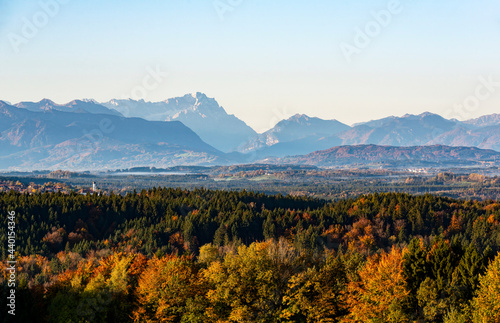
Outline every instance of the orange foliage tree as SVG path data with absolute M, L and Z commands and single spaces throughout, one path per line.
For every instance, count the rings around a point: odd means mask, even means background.
M 409 295 L 403 275 L 403 252 L 397 248 L 393 248 L 391 252 L 369 257 L 365 265 L 359 272 L 359 280 L 349 282 L 346 296 L 348 305 L 350 310 L 350 314 L 344 318 L 344 322 L 407 322 L 408 318 L 404 312 L 404 306 Z
M 473 322 L 500 322 L 500 252 L 493 262 L 489 266 L 486 273 L 479 278 L 479 288 L 475 297 L 472 302 L 473 314 Z
M 198 277 L 198 270 L 191 257 L 180 257 L 172 255 L 173 256 L 166 256 L 160 259 L 156 257 L 150 260 L 147 267 L 140 277 L 137 289 L 138 308 L 134 311 L 133 316 L 135 322 L 203 322 L 204 318 L 203 313 L 204 309 L 202 305 L 204 303 L 203 298 L 205 291 L 201 281 Z

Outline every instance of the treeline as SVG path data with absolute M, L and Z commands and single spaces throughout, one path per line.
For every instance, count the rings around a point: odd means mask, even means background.
M 409 246 L 401 249 L 397 247 L 366 257 L 355 251 L 311 253 L 298 251 L 290 242 L 284 239 L 255 242 L 248 246 L 235 244 L 219 247 L 209 244 L 202 246 L 198 255 L 171 255 L 147 257 L 140 253 L 103 251 L 88 253 L 86 257 L 70 252 L 61 252 L 50 259 L 35 255 L 22 257 L 18 264 L 20 285 L 17 292 L 17 321 L 30 322 L 263 322 L 498 322 L 500 318 L 500 254 L 494 259 L 489 252 L 480 253 L 472 244 L 467 248 L 438 238 L 429 245 L 418 239 L 413 239 Z M 8 294 L 5 286 L 1 293 L 5 300 Z
M 154 321 L 187 322 L 354 322 L 362 321 L 401 322 L 413 321 L 446 322 L 497 322 L 500 309 L 500 260 L 494 258 L 500 249 L 500 204 L 494 201 L 465 201 L 430 195 L 414 196 L 403 194 L 373 194 L 330 203 L 320 200 L 277 195 L 271 196 L 250 192 L 169 189 L 159 188 L 126 195 L 32 194 L 0 193 L 0 210 L 5 215 L 11 210 L 17 213 L 18 286 L 17 303 L 25 321 L 76 322 L 141 322 Z M 6 219 L 4 215 L 0 242 L 6 246 Z M 2 276 L 3 296 L 7 296 L 6 273 Z M 2 259 L 6 259 L 6 249 L 2 248 Z

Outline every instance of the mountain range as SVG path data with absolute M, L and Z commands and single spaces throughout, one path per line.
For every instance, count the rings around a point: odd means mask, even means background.
M 168 166 L 185 164 L 192 165 L 226 164 L 230 162 L 223 153 L 204 142 L 197 134 L 180 122 L 176 121 L 169 122 L 149 121 L 139 118 L 127 118 L 111 114 L 99 114 L 82 111 L 68 112 L 52 109 L 35 111 L 8 105 L 0 100 L 0 168 L 37 169 L 97 169 L 107 167 L 138 166 L 147 164 Z
M 341 124 L 332 124 L 330 128 L 332 133 L 327 135 L 318 125 L 326 120 L 314 120 L 315 126 L 301 126 L 313 119 L 303 115 L 296 115 L 260 136 L 268 136 L 277 132 L 281 134 L 294 133 L 293 136 L 282 135 L 266 142 L 261 140 L 266 145 L 252 145 L 245 152 L 254 151 L 260 158 L 271 157 L 280 157 L 304 154 L 337 146 L 356 145 L 381 145 L 402 147 L 436 145 L 475 147 L 500 151 L 500 120 L 499 115 L 491 115 L 464 122 L 446 119 L 438 115 L 426 112 L 419 115 L 405 115 L 401 117 L 391 117 L 358 124 L 351 127 Z M 298 136 L 294 129 L 298 127 L 303 130 Z
M 39 102 L 21 102 L 14 105 L 0 100 L 0 168 L 39 169 L 98 169 L 104 165 L 109 168 L 122 168 L 152 165 L 162 167 L 181 165 L 221 165 L 266 160 L 282 163 L 307 163 L 313 165 L 331 166 L 340 163 L 370 163 L 378 160 L 371 155 L 374 150 L 386 153 L 388 159 L 401 162 L 400 156 L 407 156 L 412 149 L 429 157 L 436 156 L 436 161 L 457 162 L 453 159 L 446 159 L 445 155 L 460 155 L 459 162 L 485 159 L 493 150 L 500 151 L 500 115 L 496 114 L 465 121 L 449 120 L 429 112 L 418 115 L 393 116 L 349 126 L 336 120 L 326 120 L 299 114 L 279 122 L 271 129 L 260 135 L 235 116 L 229 114 L 213 99 L 200 92 L 158 102 L 148 102 L 141 100 L 115 100 L 99 103 L 94 100 L 75 100 L 65 104 L 58 104 L 46 99 Z M 359 159 L 337 155 L 351 145 Z M 463 147 L 472 147 L 488 150 L 487 154 L 472 154 Z M 442 149 L 443 154 L 415 148 L 422 146 Z M 332 158 L 340 162 L 323 162 Z M 361 157 L 367 154 L 370 158 Z
M 251 154 L 253 158 L 282 157 L 292 155 L 306 154 L 319 150 L 327 149 L 335 146 L 371 144 L 377 145 L 408 146 L 430 145 L 469 146 L 500 151 L 500 113 L 461 122 L 457 120 L 448 120 L 436 114 L 428 113 L 398 117 L 393 116 L 349 126 L 336 120 L 325 120 L 301 114 L 295 115 L 279 122 L 271 129 L 261 134 L 257 133 L 234 115 L 229 115 L 216 101 L 202 93 L 195 93 L 159 102 L 151 102 L 128 100 L 113 100 L 101 104 L 126 116 L 140 117 L 149 120 L 181 121 L 199 135 L 203 140 L 219 150 L 226 152 L 235 151 L 246 154 Z
M 328 148 L 332 146 L 321 140 L 338 134 L 350 129 L 350 127 L 336 120 L 324 120 L 317 118 L 312 118 L 302 114 L 297 114 L 286 120 L 279 121 L 272 129 L 256 136 L 242 146 L 238 147 L 238 151 L 245 153 L 255 152 L 259 157 L 272 156 L 282 156 L 302 154 L 316 150 Z
M 123 116 L 122 114 L 115 110 L 107 108 L 93 100 L 75 100 L 63 105 L 57 104 L 50 100 L 46 99 L 37 102 L 21 102 L 13 106 L 30 111 L 35 112 L 50 111 L 52 110 L 66 112 L 85 113 L 102 114 L 106 114 L 118 116 Z
M 463 166 L 474 166 L 497 165 L 500 161 L 500 152 L 472 147 L 454 147 L 438 145 L 426 146 L 402 147 L 370 145 L 355 145 L 353 146 L 340 146 L 321 151 L 317 151 L 310 154 L 298 156 L 280 158 L 267 161 L 278 164 L 307 165 L 322 167 L 335 167 L 347 165 L 351 167 L 359 165 L 364 167 L 368 165 L 377 165 L 389 167 L 438 167 Z
M 258 134 L 245 123 L 233 115 L 229 115 L 213 98 L 209 98 L 204 94 L 199 92 L 194 94 L 188 94 L 182 97 L 178 97 L 159 102 L 150 102 L 130 100 L 113 100 L 101 104 L 113 111 L 117 111 L 127 117 L 137 117 L 152 121 L 180 121 L 193 130 L 206 142 L 216 148 L 223 151 L 228 152 L 254 137 Z

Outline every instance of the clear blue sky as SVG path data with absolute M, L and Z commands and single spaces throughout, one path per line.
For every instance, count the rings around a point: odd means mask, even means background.
M 349 124 L 391 115 L 429 111 L 461 119 L 500 112 L 500 87 L 496 87 L 470 111 L 453 107 L 474 93 L 481 77 L 500 80 L 500 5 L 497 0 L 405 0 L 400 1 L 400 12 L 391 14 L 390 23 L 373 32 L 369 44 L 352 55 L 349 63 L 342 51 L 341 44 L 353 44 L 357 28 L 373 27 L 375 19 L 371 13 L 386 9 L 391 1 L 357 0 L 286 1 L 243 0 L 220 17 L 214 4 L 232 2 L 228 0 L 150 0 L 146 1 L 74 0 L 61 4 L 52 16 L 46 14 L 41 3 L 50 3 L 58 0 L 26 1 L 0 1 L 0 99 L 15 102 L 47 98 L 62 103 L 78 98 L 94 98 L 99 101 L 128 97 L 141 86 L 148 67 L 159 68 L 169 74 L 157 84 L 149 82 L 149 90 L 143 91 L 145 100 L 156 101 L 197 91 L 216 98 L 227 111 L 237 116 L 259 131 L 266 130 L 280 119 L 299 113 L 330 119 L 336 119 Z M 26 32 L 26 24 L 35 22 L 40 26 L 33 35 Z

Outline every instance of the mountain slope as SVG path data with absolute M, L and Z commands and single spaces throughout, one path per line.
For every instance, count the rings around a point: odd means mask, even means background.
M 331 144 L 321 139 L 343 132 L 351 128 L 350 127 L 336 120 L 325 120 L 313 117 L 309 117 L 306 115 L 296 114 L 290 118 L 279 122 L 271 129 L 257 136 L 238 149 L 242 152 L 255 152 L 260 156 L 282 156 L 307 153 L 317 150 L 331 147 Z
M 274 162 L 286 164 L 300 164 L 324 167 L 363 165 L 377 165 L 381 164 L 398 166 L 403 167 L 428 166 L 438 167 L 448 165 L 469 165 L 474 164 L 478 165 L 487 162 L 500 163 L 500 153 L 492 150 L 485 150 L 472 147 L 452 147 L 439 145 L 427 146 L 403 147 L 368 145 L 356 145 L 354 146 L 341 146 L 300 156 L 287 157 L 274 160 Z
M 341 141 L 340 145 L 351 145 L 372 144 L 379 145 L 400 146 L 404 147 L 408 146 L 443 145 L 461 147 L 459 146 L 475 147 L 483 149 L 493 149 L 500 152 L 500 115 L 494 115 L 486 116 L 476 119 L 463 122 L 455 120 L 448 120 L 434 114 L 429 113 L 425 113 L 420 115 L 406 115 L 402 117 L 390 117 L 378 120 L 367 122 L 354 127 L 350 130 L 340 134 L 338 137 Z
M 48 111 L 53 110 L 65 112 L 87 113 L 100 114 L 106 114 L 118 116 L 122 116 L 122 114 L 115 110 L 107 108 L 99 104 L 92 100 L 75 100 L 70 102 L 66 104 L 61 105 L 57 104 L 52 101 L 47 99 L 44 99 L 39 102 L 21 102 L 14 105 L 16 107 L 30 111 L 35 112 Z
M 0 107 L 0 145 L 2 152 L 0 159 L 0 168 L 17 167 L 24 169 L 41 168 L 51 169 L 63 166 L 67 169 L 90 169 L 108 167 L 155 165 L 172 166 L 180 164 L 208 164 L 214 162 L 224 164 L 229 162 L 224 154 L 201 140 L 195 133 L 180 122 L 153 122 L 138 118 L 126 118 L 109 115 L 85 113 L 75 113 L 52 110 L 36 112 L 3 104 Z
M 444 144 L 452 146 L 463 146 L 476 147 L 484 149 L 492 149 L 500 152 L 500 124 L 495 126 L 489 126 L 473 129 L 468 129 L 463 127 L 459 127 L 449 132 L 442 134 L 433 141 L 438 144 Z
M 448 120 L 438 115 L 430 113 L 425 113 L 418 115 L 412 115 L 408 114 L 401 117 L 390 117 L 357 124 L 352 128 L 334 120 L 323 120 L 302 115 L 297 115 L 287 120 L 283 120 L 272 129 L 260 135 L 239 149 L 244 152 L 253 152 L 258 158 L 291 156 L 310 153 L 314 151 L 327 149 L 331 147 L 345 145 L 365 145 L 369 144 L 395 146 L 415 146 L 439 144 L 448 145 L 461 145 L 468 146 L 471 142 L 470 146 L 479 145 L 472 137 L 459 143 L 446 135 L 465 125 L 455 120 Z M 494 148 L 494 145 L 481 147 L 484 148 Z
M 464 122 L 465 124 L 472 125 L 476 127 L 481 127 L 496 126 L 500 125 L 500 114 L 493 114 L 484 116 L 478 118 L 465 121 Z
M 215 99 L 209 98 L 204 94 L 199 92 L 195 94 L 188 94 L 184 96 L 170 99 L 160 102 L 151 102 L 128 100 L 113 100 L 102 104 L 107 107 L 118 111 L 128 117 L 138 117 L 153 121 L 180 121 L 197 133 L 203 140 L 218 149 L 227 152 L 231 151 L 256 135 L 256 132 L 242 121 L 233 115 L 227 114 L 225 110 L 217 103 Z
M 390 117 L 365 123 L 357 126 L 339 135 L 343 145 L 352 145 L 369 144 L 399 146 L 415 146 L 432 144 L 434 139 L 441 134 L 451 131 L 459 126 L 456 121 L 447 120 L 438 115 L 430 113 L 424 113 L 419 115 L 405 115 L 401 117 Z

